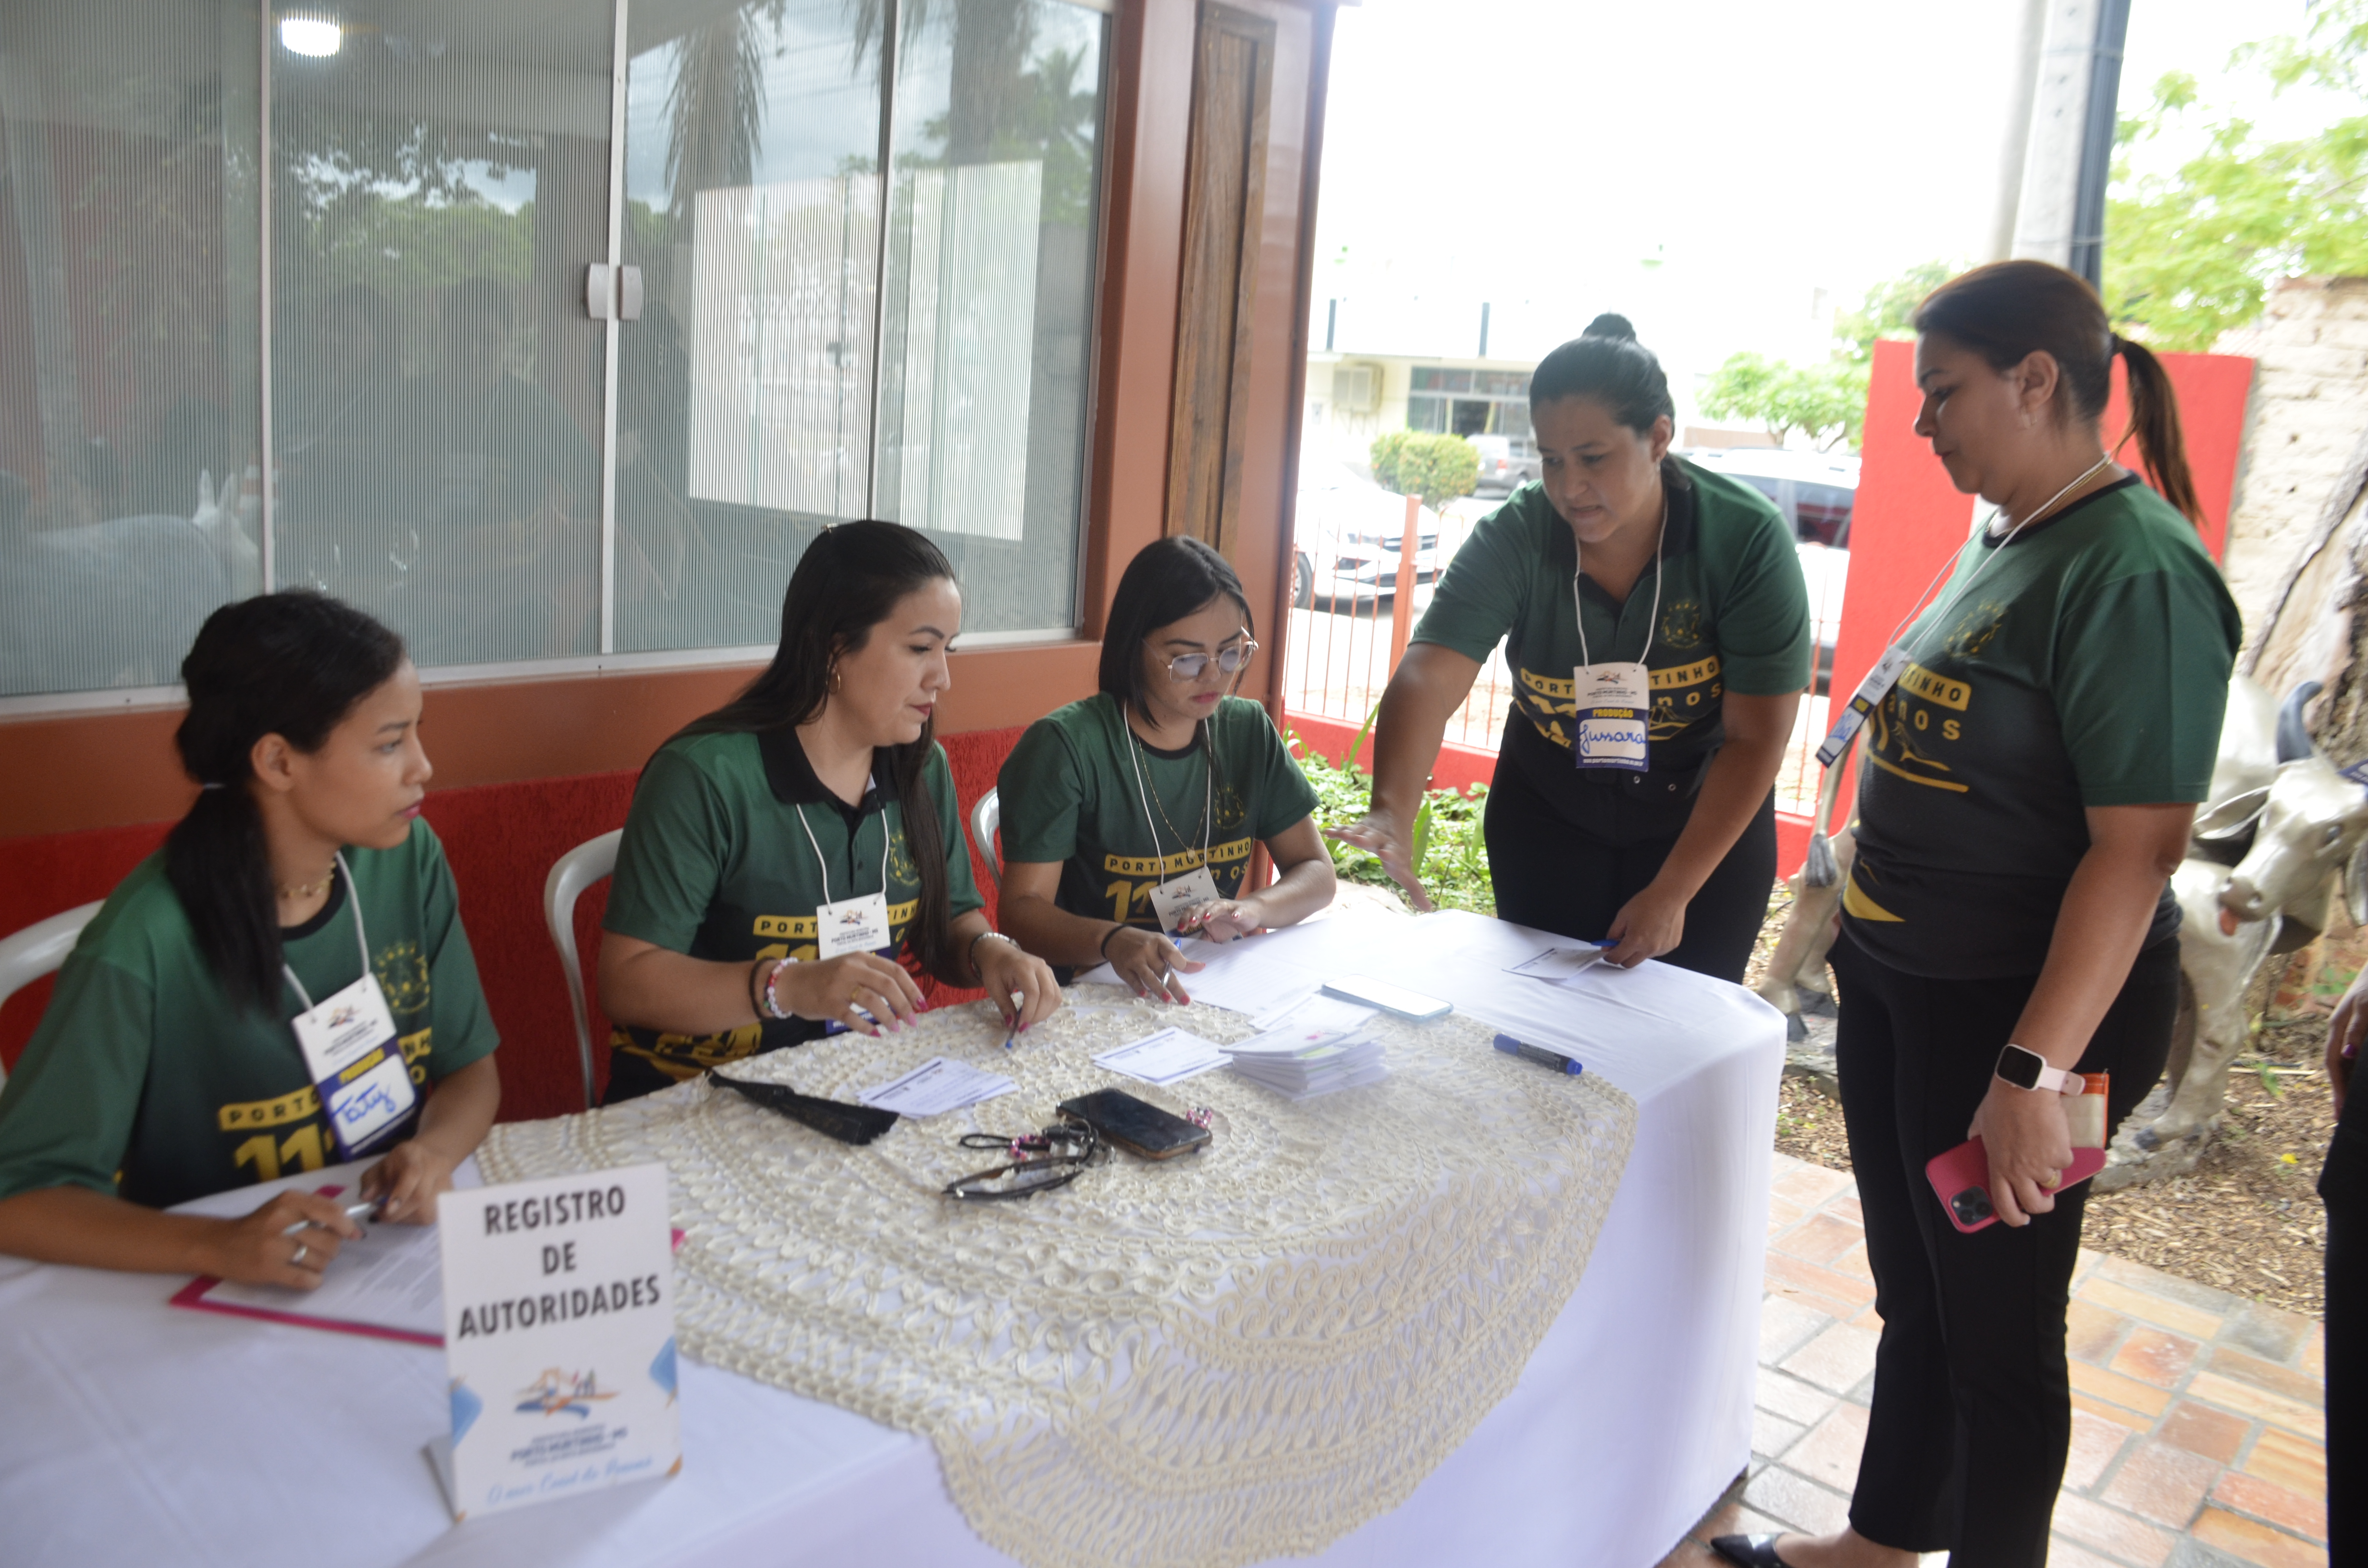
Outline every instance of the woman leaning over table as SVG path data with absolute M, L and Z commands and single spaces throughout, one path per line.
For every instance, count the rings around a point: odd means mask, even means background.
M 988 926 L 973 877 L 945 751 L 930 736 L 935 704 L 952 683 L 948 660 L 962 606 L 950 562 L 922 533 L 889 522 L 861 521 L 828 528 L 805 551 L 784 594 L 781 642 L 771 664 L 737 699 L 686 726 L 644 767 L 625 826 L 604 924 L 598 988 L 613 1028 L 609 1104 L 653 1092 L 723 1063 L 849 1028 L 869 1034 L 905 1026 L 924 1004 L 910 964 L 952 985 L 985 988 L 1010 1026 L 1023 1029 L 1060 1006 L 1051 971 Z
M 2354 1071 L 2368 1038 L 2368 970 L 2357 975 L 2334 1014 L 2325 1057 L 2339 1118 L 2317 1187 L 2326 1207 L 2325 1305 L 2328 1542 L 2331 1562 L 2347 1563 L 2368 1560 L 2368 1346 L 2362 1343 L 2368 1329 L 2368 1085 L 2354 1083 Z
M 1006 858 L 1001 905 L 1012 934 L 1032 951 L 1077 969 L 1106 961 L 1139 994 L 1189 1001 L 1181 975 L 1201 966 L 1187 961 L 1169 937 L 1190 932 L 1221 942 L 1299 921 L 1328 904 L 1336 890 L 1335 871 L 1312 818 L 1316 797 L 1261 706 L 1229 693 L 1258 648 L 1247 598 L 1232 565 L 1201 540 L 1178 536 L 1149 544 L 1131 562 L 1115 593 L 1099 666 L 1099 693 L 1058 710 L 1030 726 L 1001 769 L 998 785 Z M 1279 874 L 1272 886 L 1244 892 L 1254 843 L 1264 844 Z
M 2112 334 L 2095 290 L 2068 271 L 2017 260 L 1977 268 L 1937 289 L 1917 312 L 1918 426 L 1958 488 L 1992 503 L 1934 602 L 1899 641 L 1911 661 L 1868 720 L 1857 841 L 1832 962 L 1839 984 L 1839 1072 L 1882 1326 L 1870 1425 L 1847 1529 L 1830 1537 L 1725 1537 L 1714 1544 L 1735 1562 L 1807 1568 L 1907 1568 L 1920 1552 L 1949 1550 L 1954 1568 L 2041 1568 L 2071 1432 L 2065 1317 L 2087 1188 L 2053 1191 L 2072 1156 L 2061 1074 L 2110 1073 L 2106 1133 L 2148 1092 L 2165 1062 L 2178 994 L 2178 907 L 2166 890 L 2209 781 L 2240 624 L 2192 523 L 2199 515 L 2169 380 L 2151 353 Z M 1968 1234 L 1953 1229 L 1925 1175 L 1926 1164 L 1974 1134 L 1984 1140 L 1998 1223 Z M 2137 450 L 2164 494 L 2114 465 L 2099 434 L 2115 354 L 2125 362 Z
M 0 1253 L 86 1267 L 188 1274 L 311 1290 L 357 1227 L 339 1204 L 310 1191 L 283 1191 L 238 1220 L 159 1213 L 166 1206 L 348 1158 L 378 1157 L 358 1184 L 388 1220 L 422 1224 L 491 1125 L 499 1101 L 496 1042 L 439 842 L 418 812 L 431 770 L 420 743 L 421 687 L 399 637 L 364 613 L 317 594 L 285 591 L 222 607 L 209 616 L 181 669 L 189 704 L 175 742 L 200 792 L 162 847 L 116 887 L 67 958 L 43 1020 L 0 1097 Z M 382 1001 L 381 1035 L 365 1032 L 337 1064 L 360 1070 L 324 1106 L 299 1032 L 315 1016 L 360 1013 Z
M 1486 810 L 1485 831 L 1497 915 L 1510 922 L 1615 945 L 1610 960 L 1624 966 L 1653 958 L 1737 983 L 1764 919 L 1777 865 L 1772 787 L 1811 669 L 1813 633 L 1795 543 L 1770 504 L 1756 491 L 1669 455 L 1674 410 L 1662 368 L 1620 316 L 1607 314 L 1542 360 L 1531 381 L 1531 413 L 1543 474 L 1484 519 L 1452 561 L 1379 706 L 1371 812 L 1335 836 L 1375 853 L 1420 908 L 1429 907 L 1409 858 L 1410 830 L 1445 730 L 1501 638 L 1514 678 L 1513 701 Z M 1623 676 L 1644 725 L 1600 716 L 1619 704 L 1588 701 L 1588 675 Z

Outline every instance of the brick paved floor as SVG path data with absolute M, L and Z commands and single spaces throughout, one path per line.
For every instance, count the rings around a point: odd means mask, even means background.
M 2324 1568 L 2323 1339 L 2317 1322 L 2084 1249 L 2068 1316 L 2075 1424 L 2066 1475 L 2055 1513 L 2051 1568 Z M 1771 1209 L 1752 1455 L 1747 1472 L 1662 1566 L 1697 1568 L 1720 1561 L 1703 1544 L 1713 1534 L 1791 1528 L 1821 1533 L 1843 1525 L 1863 1438 L 1878 1327 L 1855 1190 L 1850 1176 L 1777 1154 Z

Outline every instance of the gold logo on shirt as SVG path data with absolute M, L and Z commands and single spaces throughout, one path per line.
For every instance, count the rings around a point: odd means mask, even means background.
M 1201 866 L 1201 851 L 1196 847 L 1156 858 L 1106 855 L 1105 869 L 1111 875 L 1165 880 Z M 1247 837 L 1233 842 L 1212 846 L 1208 852 L 1208 863 L 1212 866 L 1247 859 L 1253 841 Z
M 270 1099 L 222 1105 L 218 1110 L 218 1127 L 227 1132 L 278 1126 L 310 1119 L 319 1115 L 320 1104 L 316 1089 L 310 1085 L 289 1094 Z
M 391 943 L 380 949 L 372 965 L 390 1010 L 397 1014 L 416 1013 L 428 1006 L 431 990 L 430 972 L 418 944 L 406 939 Z

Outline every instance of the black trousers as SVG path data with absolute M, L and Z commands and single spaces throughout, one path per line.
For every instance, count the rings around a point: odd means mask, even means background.
M 2054 1210 L 2018 1229 L 1998 1222 L 1970 1235 L 1954 1230 L 1924 1174 L 1927 1161 L 1962 1142 L 2037 977 L 1934 981 L 1884 965 L 1855 942 L 1847 924 L 1830 956 L 1839 987 L 1837 1063 L 1882 1326 L 1871 1418 L 1850 1517 L 1859 1533 L 1882 1545 L 1919 1551 L 1951 1551 L 1952 1568 L 2044 1568 L 2072 1427 L 2065 1324 L 2088 1186 L 2059 1195 Z M 2078 1064 L 2081 1072 L 2109 1072 L 2108 1133 L 2154 1085 L 2168 1054 L 2179 984 L 2178 942 L 2163 941 L 2140 955 Z
M 1588 941 L 1601 940 L 1620 909 L 1656 876 L 1691 814 L 1691 796 L 1675 798 L 1678 780 L 1664 775 L 1612 776 L 1637 784 L 1587 782 L 1575 794 L 1582 811 L 1556 805 L 1510 757 L 1500 762 L 1487 796 L 1484 825 L 1497 915 L 1508 921 Z M 1776 873 L 1777 849 L 1772 790 L 1736 842 L 1687 906 L 1681 942 L 1661 960 L 1733 983 L 1740 982 L 1765 918 Z
M 2317 1185 L 2327 1214 L 2326 1340 L 2327 1486 L 2329 1559 L 2332 1568 L 2368 1563 L 2368 1071 L 2353 1072 L 2344 1117 L 2337 1128 Z

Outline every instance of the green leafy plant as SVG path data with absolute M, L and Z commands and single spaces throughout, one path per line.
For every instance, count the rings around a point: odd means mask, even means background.
M 1469 797 L 1449 789 L 1428 791 L 1411 830 L 1410 856 L 1417 871 L 1435 904 L 1493 916 L 1495 908 L 1483 829 L 1486 786 L 1478 786 Z M 1374 722 L 1370 713 L 1339 766 L 1333 764 L 1293 731 L 1285 730 L 1287 742 L 1318 797 L 1318 824 L 1338 824 L 1355 821 L 1369 809 L 1371 778 L 1356 761 Z M 1395 885 L 1376 856 L 1327 838 L 1337 874 L 1345 880 L 1390 889 Z
M 1761 424 L 1781 445 L 1793 431 L 1805 434 L 1823 450 L 1845 442 L 1853 448 L 1858 444 L 1864 414 L 1870 373 L 1866 363 L 1842 357 L 1805 368 L 1750 351 L 1731 355 L 1712 375 L 1698 398 L 1702 412 L 1712 418 L 1740 418 Z
M 1435 510 L 1446 502 L 1472 493 L 1477 484 L 1478 450 L 1462 437 L 1443 433 L 1395 430 L 1377 437 L 1371 449 L 1371 464 L 1375 483 L 1400 494 L 1419 496 L 1423 505 Z

